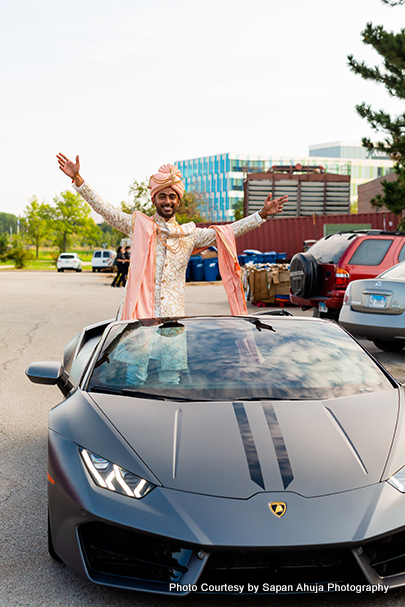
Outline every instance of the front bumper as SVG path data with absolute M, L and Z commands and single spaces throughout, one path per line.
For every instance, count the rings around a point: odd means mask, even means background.
M 220 586 L 255 583 L 266 593 L 265 585 L 289 584 L 293 593 L 296 585 L 313 582 L 326 585 L 336 583 L 381 583 L 394 587 L 405 584 L 405 514 L 405 496 L 386 483 L 369 486 L 358 490 L 308 499 L 291 492 L 259 493 L 246 500 L 221 498 L 188 493 L 157 487 L 142 500 L 136 500 L 96 487 L 83 467 L 76 444 L 50 431 L 48 470 L 54 483 L 49 482 L 49 509 L 52 540 L 55 551 L 68 566 L 81 576 L 99 584 L 166 594 L 186 594 L 212 586 L 214 593 Z M 281 501 L 287 505 L 287 512 L 280 519 L 270 511 L 269 503 Z

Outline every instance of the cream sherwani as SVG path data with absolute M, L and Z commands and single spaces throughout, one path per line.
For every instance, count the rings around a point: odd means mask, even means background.
M 154 295 L 155 317 L 177 317 L 185 315 L 185 275 L 188 262 L 193 250 L 197 248 L 209 247 L 216 244 L 216 231 L 212 228 L 197 228 L 193 222 L 179 225 L 173 217 L 167 222 L 156 213 L 154 219 L 158 229 L 156 241 L 155 262 L 155 288 Z M 92 188 L 85 182 L 79 187 L 73 186 L 90 205 L 94 211 L 101 215 L 112 227 L 132 237 L 132 215 L 125 213 L 108 203 Z M 231 224 L 236 238 L 261 225 L 265 221 L 256 213 Z

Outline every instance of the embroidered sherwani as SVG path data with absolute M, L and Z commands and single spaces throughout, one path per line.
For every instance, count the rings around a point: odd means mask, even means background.
M 155 252 L 155 268 L 154 311 L 155 317 L 177 317 L 185 315 L 185 275 L 189 259 L 194 249 L 212 246 L 216 243 L 216 231 L 212 228 L 197 228 L 193 222 L 179 225 L 173 217 L 167 222 L 156 213 L 153 218 L 157 225 L 157 234 Z M 92 188 L 85 181 L 80 187 L 74 186 L 75 188 L 97 213 L 101 215 L 112 227 L 132 237 L 132 216 L 111 205 L 106 201 Z M 232 223 L 235 237 L 243 235 L 260 225 L 264 220 L 257 213 Z

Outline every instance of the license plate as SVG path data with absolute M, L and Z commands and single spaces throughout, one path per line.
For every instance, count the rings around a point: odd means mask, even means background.
M 370 295 L 369 300 L 369 307 L 378 308 L 384 308 L 386 307 L 386 303 L 387 297 L 386 295 Z
M 318 309 L 320 313 L 327 313 L 328 309 L 325 303 L 323 302 L 319 302 L 318 305 Z

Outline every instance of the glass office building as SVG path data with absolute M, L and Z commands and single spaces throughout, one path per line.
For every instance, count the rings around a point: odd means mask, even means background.
M 356 210 L 358 185 L 384 175 L 392 171 L 392 160 L 385 158 L 365 158 L 359 155 L 362 151 L 367 152 L 360 144 L 347 144 L 340 142 L 331 144 L 321 144 L 317 146 L 310 146 L 308 156 L 270 156 L 235 153 L 227 153 L 184 160 L 174 161 L 182 173 L 187 191 L 199 193 L 205 204 L 201 211 L 208 221 L 229 221 L 234 219 L 233 205 L 243 198 L 243 183 L 248 173 L 263 172 L 268 170 L 275 165 L 289 166 L 298 164 L 305 165 L 322 165 L 327 172 L 351 176 L 351 199 L 352 211 Z M 342 156 L 343 152 L 352 156 Z

